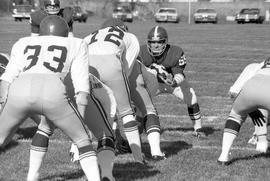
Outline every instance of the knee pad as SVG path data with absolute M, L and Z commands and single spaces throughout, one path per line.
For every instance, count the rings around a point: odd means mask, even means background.
M 103 150 L 110 150 L 114 151 L 115 149 L 115 139 L 112 137 L 103 137 L 102 139 L 98 141 L 97 152 L 99 152 Z
M 160 124 L 159 117 L 155 114 L 148 114 L 145 118 L 145 125 L 146 133 L 148 134 L 152 132 L 159 132 L 160 134 Z
M 32 140 L 31 146 L 31 150 L 39 151 L 42 152 L 46 152 L 48 149 L 49 139 L 50 133 L 46 132 L 43 131 L 38 129 Z
M 237 135 L 239 133 L 241 126 L 241 124 L 240 124 L 234 120 L 233 120 L 229 118 L 228 118 L 225 125 L 224 132 L 226 132 Z

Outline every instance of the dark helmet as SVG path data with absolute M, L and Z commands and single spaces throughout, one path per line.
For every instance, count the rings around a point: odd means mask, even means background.
M 149 53 L 154 56 L 158 56 L 162 54 L 165 50 L 167 46 L 168 40 L 168 35 L 166 29 L 160 26 L 155 26 L 149 31 L 147 39 L 147 45 Z
M 69 32 L 69 28 L 66 22 L 62 17 L 55 15 L 51 15 L 46 17 L 41 21 L 40 26 L 40 35 L 51 35 L 58 36 L 67 37 Z
M 123 21 L 119 19 L 115 18 L 111 18 L 109 19 L 108 19 L 105 21 L 104 22 L 101 26 L 101 28 L 104 28 L 112 26 L 112 27 L 116 26 L 122 29 L 122 30 L 127 32 L 128 30 L 127 24 L 126 26 Z
M 2 75 L 5 71 L 5 70 L 10 58 L 8 54 L 2 53 L 0 53 L 0 75 Z
M 58 14 L 60 10 L 60 1 L 58 0 L 44 0 L 44 9 L 47 13 L 51 15 Z

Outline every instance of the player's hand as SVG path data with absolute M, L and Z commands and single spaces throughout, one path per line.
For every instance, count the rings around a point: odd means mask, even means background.
M 172 74 L 168 73 L 163 65 L 159 65 L 155 63 L 151 64 L 150 68 L 155 70 L 157 73 L 157 78 L 159 82 L 164 83 L 171 86 L 173 83 L 173 78 Z
M 249 117 L 250 116 L 252 120 L 254 125 L 257 126 L 262 127 L 266 122 L 264 116 L 261 112 L 261 111 L 257 109 L 258 110 L 252 111 L 254 112 L 249 113 Z

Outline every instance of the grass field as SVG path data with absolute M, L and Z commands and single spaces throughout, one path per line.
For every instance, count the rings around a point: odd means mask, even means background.
M 169 42 L 179 45 L 184 49 L 188 60 L 186 71 L 187 78 L 196 91 L 203 116 L 204 129 L 208 137 L 204 140 L 197 140 L 191 136 L 192 126 L 187 114 L 186 105 L 171 95 L 161 95 L 153 99 L 159 112 L 162 129 L 161 142 L 162 149 L 167 153 L 168 159 L 160 162 L 150 162 L 145 168 L 133 163 L 131 155 L 119 155 L 115 161 L 114 174 L 118 181 L 228 181 L 267 181 L 270 177 L 270 153 L 262 154 L 255 151 L 254 146 L 246 144 L 254 129 L 249 118 L 241 129 L 240 133 L 233 146 L 231 156 L 233 160 L 232 164 L 226 167 L 219 166 L 216 162 L 221 150 L 222 133 L 226 117 L 229 113 L 232 102 L 227 95 L 229 88 L 245 66 L 252 62 L 260 62 L 270 55 L 270 31 L 269 24 L 258 25 L 254 24 L 239 25 L 234 23 L 213 25 L 209 24 L 191 25 L 181 24 L 161 24 L 168 30 Z M 26 177 L 28 166 L 29 152 L 31 139 L 36 128 L 31 121 L 27 120 L 18 131 L 8 149 L 0 153 L 0 181 L 23 181 Z M 58 129 L 51 138 L 48 154 L 44 161 L 41 171 L 41 181 L 79 181 L 85 179 L 82 171 L 79 166 L 70 162 L 68 154 L 70 142 Z M 0 51 L 9 53 L 13 43 L 19 38 L 30 34 L 29 26 L 26 21 L 16 23 L 9 19 L 0 19 Z M 136 22 L 128 24 L 130 31 L 138 36 L 140 43 L 144 43 L 148 32 L 155 24 L 151 22 Z M 78 37 L 84 37 L 99 26 L 103 19 L 89 19 L 86 24 L 75 23 L 74 32 Z M 145 135 L 142 135 L 143 150 L 148 156 L 149 148 Z

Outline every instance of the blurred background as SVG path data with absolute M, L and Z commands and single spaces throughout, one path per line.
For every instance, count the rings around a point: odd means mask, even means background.
M 188 22 L 190 17 L 194 14 L 197 9 L 202 8 L 211 8 L 215 9 L 218 15 L 219 22 L 232 21 L 239 11 L 244 8 L 258 8 L 261 10 L 261 14 L 265 17 L 265 22 L 268 22 L 270 18 L 269 19 L 270 0 L 60 0 L 61 4 L 61 7 L 71 6 L 72 7 L 76 6 L 80 6 L 82 10 L 88 14 L 88 17 L 92 16 L 96 16 L 104 18 L 111 17 L 114 9 L 119 6 L 128 6 L 131 10 L 135 19 L 142 20 L 148 20 L 154 19 L 155 12 L 161 7 L 173 7 L 177 9 L 179 16 L 181 22 Z M 27 4 L 31 5 L 35 9 L 42 8 L 42 0 L 0 0 L 0 16 L 11 16 L 13 9 L 16 4 Z

